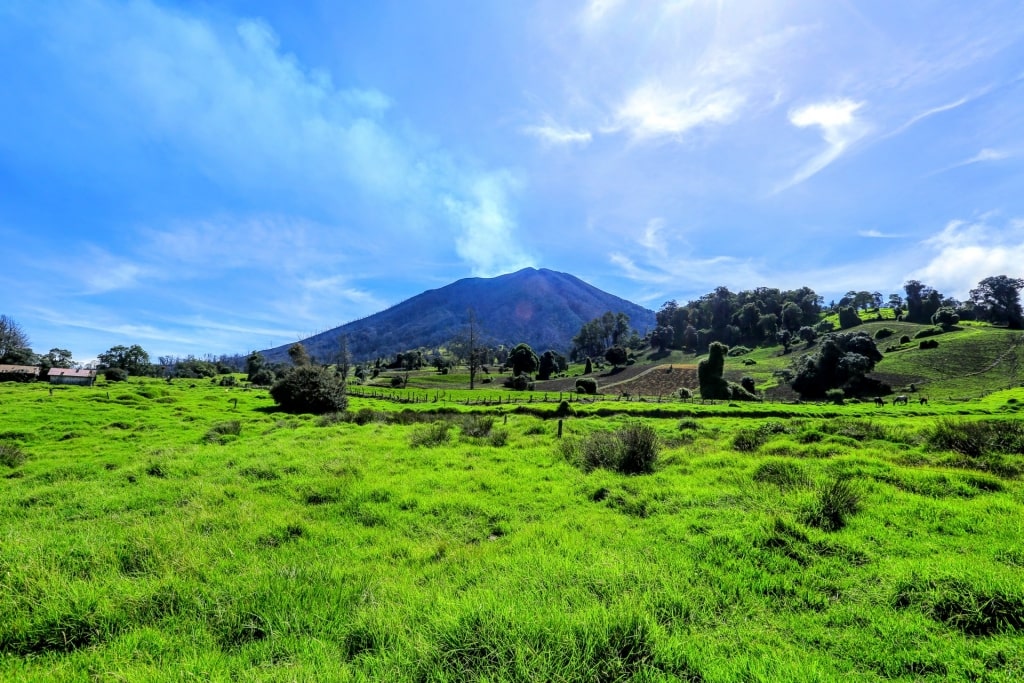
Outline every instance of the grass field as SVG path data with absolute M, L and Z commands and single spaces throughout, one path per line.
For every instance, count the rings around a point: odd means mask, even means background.
M 686 405 L 670 416 L 658 403 L 576 404 L 559 441 L 557 421 L 502 407 L 352 398 L 348 415 L 320 417 L 275 413 L 266 392 L 134 379 L 128 384 L 49 391 L 45 385 L 0 384 L 0 680 L 385 680 L 434 681 L 509 680 L 768 681 L 791 680 L 1020 680 L 1024 675 L 1024 500 L 1021 419 L 1024 389 L 1001 391 L 973 400 L 874 412 L 874 406 Z M 612 442 L 639 423 L 654 428 L 662 448 L 652 474 L 630 475 L 582 466 L 572 453 Z

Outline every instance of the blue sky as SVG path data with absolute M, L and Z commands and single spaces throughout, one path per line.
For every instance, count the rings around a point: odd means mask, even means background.
M 139 343 L 154 356 L 241 352 L 285 343 L 366 315 L 423 291 L 470 275 L 492 276 L 530 265 L 570 272 L 604 289 L 656 309 L 669 297 L 683 301 L 718 287 L 810 286 L 829 299 L 855 288 L 892 293 L 913 277 L 961 299 L 983 276 L 1024 276 L 1024 8 L 1020 2 L 599 0 L 572 2 L 158 2 L 0 1 L 0 63 L 5 64 L 0 105 L 0 311 L 20 322 L 38 352 L 62 346 L 84 361 L 113 345 Z

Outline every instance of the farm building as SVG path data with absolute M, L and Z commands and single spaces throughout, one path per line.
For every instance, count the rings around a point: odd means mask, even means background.
M 36 366 L 16 365 L 0 365 L 0 382 L 7 381 L 13 381 L 24 382 L 33 381 L 39 378 L 40 368 Z
M 90 386 L 94 383 L 97 371 L 89 369 L 77 369 L 51 368 L 48 375 L 50 384 L 57 384 Z

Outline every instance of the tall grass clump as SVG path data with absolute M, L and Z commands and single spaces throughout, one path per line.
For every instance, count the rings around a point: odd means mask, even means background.
M 916 607 L 930 618 L 971 635 L 983 636 L 998 633 L 1024 630 L 1024 596 L 1019 587 L 1010 587 L 991 580 L 966 577 L 943 577 L 935 579 L 926 579 L 913 575 L 897 586 L 893 602 L 897 608 Z
M 410 445 L 413 447 L 435 447 L 448 443 L 450 439 L 450 431 L 452 424 L 446 421 L 437 421 L 428 425 L 422 426 L 415 428 L 410 437 Z
M 4 441 L 0 443 L 0 464 L 10 468 L 18 467 L 24 463 L 27 458 L 26 453 L 16 443 Z
M 788 460 L 770 460 L 759 465 L 755 470 L 753 477 L 754 481 L 774 485 L 784 490 L 804 485 L 808 482 L 808 477 L 799 463 Z
M 489 436 L 495 423 L 495 417 L 488 415 L 481 415 L 469 414 L 461 417 L 460 422 L 459 420 L 462 433 L 465 437 L 474 438 L 481 438 Z
M 564 456 L 586 472 L 590 472 L 596 469 L 607 469 L 626 474 L 646 474 L 654 471 L 660 450 L 660 441 L 655 430 L 648 425 L 638 422 L 633 422 L 613 432 L 596 431 L 581 440 L 568 440 L 561 442 L 560 447 Z
M 214 442 L 224 443 L 241 434 L 242 425 L 240 421 L 234 420 L 216 423 L 205 434 L 203 441 L 207 443 L 216 443 Z
M 806 511 L 804 521 L 810 525 L 826 531 L 836 531 L 842 529 L 848 521 L 848 517 L 859 511 L 861 507 L 861 493 L 852 480 L 847 477 L 835 477 L 819 488 L 814 500 Z
M 939 420 L 925 432 L 926 443 L 932 450 L 953 451 L 963 457 L 949 464 L 985 471 L 1008 477 L 1018 476 L 1022 471 L 1021 465 L 1005 456 L 1024 455 L 1024 423 L 1012 420 L 985 420 L 973 421 L 948 418 Z

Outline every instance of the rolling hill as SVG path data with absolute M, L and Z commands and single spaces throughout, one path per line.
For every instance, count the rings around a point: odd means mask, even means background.
M 354 360 L 360 361 L 421 347 L 436 347 L 444 344 L 467 328 L 469 309 L 474 311 L 481 338 L 491 343 L 510 345 L 525 342 L 539 352 L 549 349 L 567 353 L 572 338 L 584 323 L 608 311 L 628 314 L 633 328 L 642 334 L 656 325 L 654 312 L 594 287 L 570 274 L 544 269 L 528 268 L 493 278 L 466 278 L 440 288 L 424 292 L 373 315 L 300 340 L 310 354 L 322 360 L 330 359 L 337 351 L 340 335 L 347 335 L 349 350 Z M 289 344 L 262 351 L 271 361 L 286 360 Z

